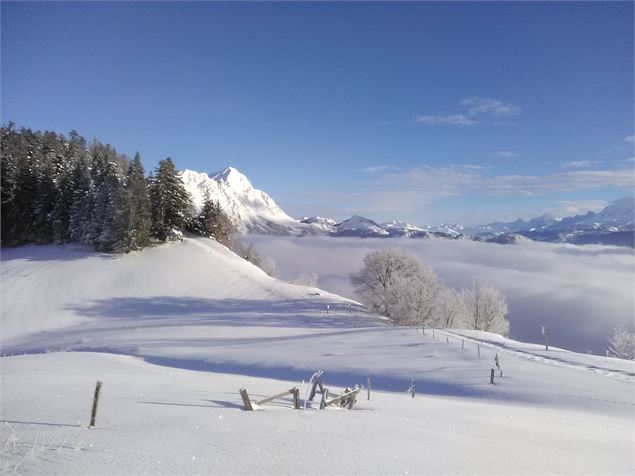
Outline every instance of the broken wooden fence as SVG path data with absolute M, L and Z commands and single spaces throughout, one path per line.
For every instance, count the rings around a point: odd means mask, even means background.
M 299 392 L 300 392 L 298 387 L 294 387 L 290 389 L 278 394 L 263 399 L 255 402 L 256 408 L 260 406 L 273 401 L 284 397 L 290 394 L 293 396 L 294 409 L 299 410 L 300 408 L 300 397 Z M 245 410 L 249 411 L 253 411 L 254 407 L 248 394 L 247 389 L 243 388 L 239 390 L 242 398 Z

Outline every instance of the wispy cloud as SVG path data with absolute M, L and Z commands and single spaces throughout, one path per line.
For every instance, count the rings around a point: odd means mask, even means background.
M 630 169 L 623 169 L 619 170 L 575 171 L 540 176 L 522 175 L 505 175 L 482 178 L 482 188 L 486 194 L 497 196 L 533 196 L 544 195 L 551 192 L 569 192 L 599 188 L 631 188 L 635 186 L 635 173 Z
M 521 113 L 521 107 L 511 103 L 506 103 L 500 100 L 493 98 L 484 98 L 475 96 L 471 96 L 462 100 L 462 105 L 468 108 L 467 113 L 470 117 L 479 116 L 504 117 L 515 115 Z
M 588 200 L 568 201 L 562 200 L 564 201 L 556 201 L 556 206 L 548 209 L 547 211 L 554 216 L 562 217 L 583 214 L 587 213 L 588 211 L 597 212 L 609 205 L 609 202 L 604 200 Z
M 599 164 L 603 163 L 603 161 L 581 160 L 577 161 L 570 161 L 562 163 L 562 167 L 568 169 L 575 169 L 588 168 L 593 166 Z
M 635 143 L 635 135 L 629 135 L 631 136 L 626 136 L 623 140 L 624 142 Z
M 416 117 L 415 120 L 416 123 L 420 123 L 428 125 L 441 125 L 445 124 L 450 125 L 472 125 L 479 122 L 467 116 L 462 114 L 453 114 L 445 116 L 431 115 L 421 115 Z
M 500 150 L 493 153 L 492 156 L 497 158 L 510 159 L 515 158 L 519 156 L 520 155 L 516 152 L 508 150 Z
M 631 157 L 631 158 L 624 159 L 624 161 L 629 162 L 635 162 L 635 157 Z
M 491 175 L 490 170 L 468 164 L 437 166 L 426 165 L 406 170 L 395 170 L 388 166 L 376 166 L 365 169 L 373 179 L 367 185 L 348 190 L 303 190 L 307 202 L 336 204 L 335 218 L 344 218 L 353 214 L 359 214 L 375 218 L 389 218 L 414 219 L 426 210 L 430 213 L 451 197 L 473 197 L 477 202 L 485 197 L 532 197 L 605 188 L 630 190 L 635 187 L 635 170 L 629 165 L 620 169 L 590 170 L 573 170 L 543 175 Z M 573 211 L 575 206 L 572 202 L 567 204 L 563 204 L 560 208 L 567 206 Z M 601 202 L 595 202 L 592 209 L 600 206 Z M 324 214 L 323 206 L 315 212 Z M 519 210 L 515 207 L 514 212 L 518 216 Z M 300 213 L 307 213 L 306 206 Z
M 444 115 L 418 115 L 415 119 L 416 123 L 428 125 L 452 125 L 463 126 L 476 124 L 486 119 L 498 119 L 516 115 L 521 112 L 521 108 L 515 104 L 507 103 L 495 98 L 486 98 L 475 96 L 470 96 L 461 101 L 464 112 Z
M 631 188 L 635 186 L 635 172 L 631 168 L 588 171 L 574 171 L 543 175 L 501 175 L 487 176 L 475 169 L 464 167 L 436 167 L 424 166 L 397 173 L 390 173 L 383 176 L 386 182 L 396 189 L 401 190 L 418 190 L 430 197 L 439 197 L 451 195 L 457 195 L 475 191 L 491 196 L 536 196 L 554 192 L 568 192 L 606 187 Z
M 384 165 L 380 165 L 378 166 L 373 166 L 367 167 L 362 169 L 362 172 L 374 174 L 378 173 L 382 173 L 399 171 L 402 170 L 396 167 Z

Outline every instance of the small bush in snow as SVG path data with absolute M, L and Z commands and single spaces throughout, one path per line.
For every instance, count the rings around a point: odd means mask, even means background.
M 301 273 L 293 282 L 293 284 L 301 285 L 311 287 L 317 287 L 318 281 L 318 275 L 314 273 Z
M 621 326 L 614 329 L 609 341 L 609 355 L 623 359 L 631 360 L 635 359 L 635 332 L 623 326 Z

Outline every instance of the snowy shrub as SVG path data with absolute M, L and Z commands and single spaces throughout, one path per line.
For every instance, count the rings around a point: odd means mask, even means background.
M 293 281 L 293 285 L 294 284 L 311 287 L 317 287 L 318 283 L 318 275 L 314 273 L 302 273 Z
M 503 335 L 507 335 L 509 331 L 509 322 L 506 317 L 508 309 L 504 294 L 503 292 L 495 288 L 482 286 L 479 281 L 475 278 L 472 288 L 465 292 L 465 304 L 467 308 L 468 321 L 467 322 L 469 328 L 477 330 L 481 330 L 496 333 Z
M 635 332 L 626 328 L 625 326 L 619 326 L 614 329 L 609 341 L 609 355 L 615 357 L 623 359 L 631 360 L 635 359 Z

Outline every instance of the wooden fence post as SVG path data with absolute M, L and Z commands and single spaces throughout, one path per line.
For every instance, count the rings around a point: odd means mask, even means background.
M 435 330 L 433 327 L 432 332 L 433 340 L 435 340 Z
M 99 399 L 102 385 L 102 381 L 97 381 L 94 393 L 94 397 L 92 406 L 90 423 L 89 428 L 95 427 L 96 413 L 97 415 L 98 405 Z
M 241 388 L 240 390 L 240 394 L 242 398 L 245 409 L 245 410 L 249 411 L 253 411 L 253 408 L 246 389 L 245 388 Z
M 368 377 L 367 380 L 367 400 L 370 400 L 371 389 L 372 381 L 371 377 Z
M 495 373 L 494 368 L 491 368 L 490 377 L 490 384 L 494 384 L 494 379 Z
M 480 346 L 478 343 L 477 346 L 478 359 L 480 359 Z
M 326 408 L 326 403 L 328 396 L 328 392 L 329 394 L 328 388 L 325 388 L 323 391 L 320 406 L 320 410 L 322 410 Z
M 465 341 L 463 338 L 462 343 L 462 345 L 461 350 L 464 351 L 464 347 Z
M 449 338 L 450 337 L 446 336 L 446 341 L 448 345 L 449 343 Z
M 294 409 L 299 410 L 300 408 L 300 392 L 299 387 L 295 387 L 292 392 L 293 393 Z

